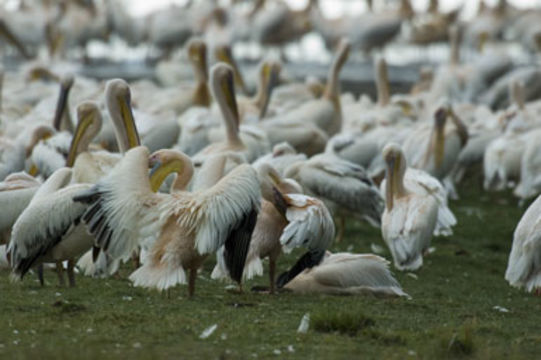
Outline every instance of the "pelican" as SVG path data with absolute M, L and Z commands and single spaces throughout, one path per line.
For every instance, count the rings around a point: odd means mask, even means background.
M 505 279 L 512 286 L 519 288 L 524 288 L 529 292 L 535 291 L 538 296 L 541 292 L 541 237 L 539 215 L 541 211 L 541 197 L 538 197 L 528 208 L 517 225 L 513 237 L 513 242 L 511 252 L 509 256 L 508 264 L 505 275 Z
M 456 218 L 448 206 L 447 192 L 443 186 L 438 180 L 427 173 L 419 169 L 407 168 L 404 175 L 404 186 L 413 193 L 423 196 L 430 196 L 438 203 L 438 218 L 434 233 L 435 236 L 450 236 L 453 234 L 452 227 L 457 224 Z M 386 195 L 386 178 L 380 183 L 380 191 L 384 199 Z
M 410 190 L 404 180 L 407 166 L 405 157 L 399 145 L 391 143 L 384 148 L 383 153 L 387 166 L 385 197 L 386 207 L 382 217 L 382 237 L 389 248 L 393 257 L 395 267 L 399 270 L 411 271 L 419 269 L 423 262 L 422 254 L 429 248 L 431 238 L 436 226 L 438 218 L 438 204 L 432 196 L 419 194 Z
M 89 203 L 89 208 L 82 218 L 91 233 L 96 236 L 96 246 L 113 258 L 129 258 L 134 250 L 145 242 L 149 250 L 143 266 L 130 275 L 133 285 L 164 290 L 181 283 L 186 283 L 185 270 L 190 270 L 188 281 L 188 294 L 193 297 L 197 271 L 208 254 L 216 251 L 225 244 L 225 261 L 230 274 L 235 281 L 240 282 L 250 238 L 255 222 L 260 200 L 259 183 L 255 172 L 248 164 L 240 165 L 220 180 L 224 164 L 217 166 L 213 158 L 200 170 L 206 184 L 216 183 L 206 189 L 190 192 L 184 191 L 194 171 L 190 158 L 178 151 L 166 150 L 159 151 L 150 156 L 146 147 L 137 147 L 127 152 L 121 162 L 91 190 L 75 197 L 75 201 Z M 172 186 L 173 194 L 155 194 L 162 182 L 172 171 L 178 174 Z M 133 181 L 125 182 L 126 173 L 133 176 Z M 148 176 L 149 165 L 152 169 L 150 180 Z
M 302 194 L 300 185 L 290 179 L 283 179 L 279 173 L 268 164 L 263 164 L 257 169 L 261 185 L 263 199 L 261 209 L 259 213 L 247 256 L 244 273 L 246 278 L 250 279 L 256 275 L 262 275 L 263 271 L 261 259 L 269 257 L 269 267 L 270 293 L 274 293 L 275 287 L 275 276 L 276 262 L 283 249 L 287 253 L 298 247 L 304 247 L 311 251 L 325 251 L 330 245 L 334 237 L 334 227 L 332 217 L 322 201 L 315 198 Z M 212 278 L 224 278 L 225 272 L 219 260 L 212 274 Z
M 338 45 L 337 52 L 329 71 L 326 88 L 322 98 L 306 102 L 297 108 L 285 114 L 275 118 L 269 118 L 264 122 L 266 127 L 273 126 L 282 126 L 292 122 L 297 123 L 309 123 L 315 125 L 325 132 L 327 135 L 331 136 L 339 132 L 342 127 L 342 114 L 340 102 L 339 79 L 339 73 L 348 57 L 350 46 L 349 42 L 344 39 Z M 280 141 L 287 141 L 294 144 L 285 138 Z
M 305 154 L 299 153 L 287 142 L 283 142 L 275 145 L 270 153 L 260 157 L 254 162 L 252 164 L 257 170 L 261 165 L 266 164 L 270 165 L 273 168 L 283 177 L 286 168 L 294 163 L 301 161 L 305 161 L 307 158 Z
M 234 78 L 235 88 L 239 91 L 244 94 L 248 94 L 248 90 L 243 77 L 235 60 L 232 54 L 231 46 L 222 44 L 216 46 L 214 50 L 215 59 L 219 62 L 223 62 L 229 65 L 233 69 L 234 73 Z
M 196 164 L 204 161 L 209 155 L 218 154 L 229 151 L 240 153 L 249 161 L 253 161 L 260 155 L 267 152 L 269 145 L 262 142 L 262 138 L 263 134 L 249 142 L 244 143 L 239 133 L 239 114 L 234 92 L 233 71 L 230 66 L 223 63 L 219 63 L 213 66 L 211 73 L 211 85 L 214 96 L 220 107 L 221 112 L 225 129 L 226 137 L 224 141 L 210 144 L 195 155 L 193 160 Z
M 99 132 L 102 126 L 102 119 L 98 104 L 88 101 L 80 104 L 77 109 L 78 122 L 70 147 L 66 162 L 68 167 L 73 166 L 73 182 L 90 183 L 95 183 L 115 165 L 121 159 L 121 154 L 115 154 L 105 151 L 89 151 L 89 145 Z M 131 109 L 131 93 L 128 85 L 124 80 L 114 79 L 107 82 L 105 98 L 110 118 L 113 124 L 119 150 L 123 154 L 129 149 L 141 144 Z
M 307 194 L 315 196 L 324 201 L 328 208 L 333 212 L 350 215 L 356 218 L 366 220 L 371 224 L 379 226 L 384 204 L 377 188 L 368 177 L 364 169 L 355 164 L 328 154 L 321 154 L 313 157 L 303 162 L 298 162 L 291 165 L 286 169 L 284 176 L 295 180 L 300 183 Z M 339 229 L 338 239 L 340 239 L 344 224 Z
M 4 243 L 8 242 L 13 225 L 17 219 L 30 202 L 36 191 L 41 184 L 40 181 L 24 172 L 18 172 L 9 174 L 0 185 L 0 208 L 2 208 L 2 215 L 0 218 L 0 243 Z
M 289 271 L 282 274 L 278 281 L 278 287 L 295 293 L 308 294 L 321 293 L 335 295 L 348 295 L 371 294 L 376 296 L 395 297 L 400 296 L 409 297 L 402 289 L 400 285 L 390 272 L 388 266 L 389 262 L 383 258 L 373 254 L 331 253 L 327 251 L 319 265 L 306 268 L 302 263 L 305 259 L 303 258 Z
M 440 107 L 434 114 L 434 124 L 432 128 L 421 126 L 416 130 L 412 131 L 404 142 L 404 151 L 409 164 L 414 168 L 422 169 L 442 182 L 451 195 L 456 197 L 456 191 L 449 176 L 455 165 L 462 149 L 467 144 L 468 138 L 468 131 L 465 125 L 450 106 Z
M 8 250 L 11 257 L 11 262 L 14 275 L 22 279 L 32 266 L 36 266 L 44 262 L 56 262 L 59 273 L 59 284 L 64 285 L 62 261 L 68 260 L 68 267 L 67 271 L 70 286 L 75 286 L 74 263 L 73 259 L 83 253 L 92 246 L 92 237 L 86 234 L 84 227 L 80 225 L 80 220 L 86 208 L 85 204 L 75 203 L 72 199 L 74 195 L 91 188 L 91 184 L 75 184 L 67 186 L 71 179 L 72 170 L 68 168 L 60 168 L 51 175 L 44 184 L 39 187 L 29 204 L 21 214 L 13 226 L 12 235 Z M 42 274 L 39 279 L 43 283 Z

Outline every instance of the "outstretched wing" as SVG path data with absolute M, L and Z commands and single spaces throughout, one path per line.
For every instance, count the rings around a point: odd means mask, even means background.
M 149 210 L 159 196 L 151 192 L 148 176 L 148 150 L 144 147 L 139 147 L 129 150 L 124 157 L 111 172 L 90 189 L 75 196 L 74 201 L 89 205 L 82 218 L 87 227 L 88 232 L 95 236 L 95 245 L 103 251 L 113 259 L 128 259 L 141 241 L 140 231 L 149 221 L 156 220 L 148 216 Z

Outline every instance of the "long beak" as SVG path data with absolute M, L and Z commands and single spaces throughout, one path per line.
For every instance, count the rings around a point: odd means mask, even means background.
M 393 196 L 395 191 L 394 186 L 395 179 L 396 175 L 395 170 L 395 157 L 389 160 L 387 164 L 386 175 L 386 191 L 385 196 L 386 206 L 388 211 L 392 210 L 394 202 Z
M 151 156 L 149 163 L 150 170 L 149 177 L 150 185 L 153 192 L 157 192 L 165 180 L 170 174 L 175 172 L 179 175 L 181 174 L 184 168 L 184 163 L 180 160 L 175 160 L 167 162 L 163 162 L 156 158 L 157 157 Z
M 235 94 L 233 79 L 226 75 L 221 81 L 221 87 L 228 107 L 231 111 L 236 121 L 237 132 L 238 131 L 239 125 L 239 114 Z
M 135 122 L 132 111 L 131 106 L 128 99 L 122 96 L 118 96 L 117 100 L 124 126 L 126 139 L 128 145 L 128 149 L 139 146 L 140 144 L 140 140 L 138 132 L 136 127 Z
M 247 92 L 244 80 L 238 66 L 235 61 L 229 49 L 225 48 L 220 50 L 218 54 L 218 59 L 226 63 L 232 67 L 234 71 L 234 79 L 235 83 L 240 89 L 243 93 Z
M 71 87 L 61 84 L 60 94 L 58 99 L 54 118 L 53 123 L 54 128 L 58 131 L 60 131 L 62 117 L 66 108 L 69 91 Z
M 23 45 L 20 41 L 15 35 L 8 27 L 3 20 L 0 20 L 0 35 L 2 35 L 11 45 L 15 46 L 22 56 L 27 60 L 31 58 L 30 54 L 27 51 Z
M 265 117 L 269 102 L 274 88 L 278 82 L 279 71 L 276 66 L 269 65 L 264 67 L 263 72 L 264 70 L 264 76 L 266 80 L 265 99 L 263 105 L 260 110 L 259 118 L 262 119 Z
M 92 113 L 88 113 L 83 117 L 79 120 L 75 132 L 72 138 L 68 155 L 66 162 L 66 167 L 73 167 L 76 157 L 78 153 L 78 148 L 81 140 L 86 132 L 88 128 L 92 123 L 94 119 Z
M 444 122 L 443 125 L 440 125 L 436 127 L 435 132 L 435 165 L 438 170 L 441 166 L 442 166 L 444 154 L 445 142 L 444 129 Z

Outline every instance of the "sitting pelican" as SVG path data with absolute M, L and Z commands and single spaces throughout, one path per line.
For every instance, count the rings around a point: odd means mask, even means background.
M 88 210 L 82 218 L 89 230 L 96 238 L 96 246 L 114 259 L 128 259 L 137 246 L 147 244 L 149 251 L 143 265 L 130 276 L 135 286 L 149 287 L 164 290 L 181 283 L 186 283 L 185 270 L 190 270 L 188 282 L 188 295 L 193 296 L 197 271 L 208 254 L 216 251 L 225 244 L 225 261 L 231 277 L 237 282 L 241 281 L 244 264 L 260 201 L 259 183 L 255 171 L 247 164 L 238 166 L 222 179 L 216 177 L 216 173 L 223 174 L 211 161 L 201 169 L 201 175 L 207 184 L 217 183 L 205 189 L 192 192 L 185 191 L 194 171 L 190 158 L 178 151 L 166 150 L 159 151 L 150 156 L 146 147 L 137 147 L 130 150 L 111 172 L 103 178 L 90 190 L 75 197 L 75 201 L 89 203 Z M 173 172 L 178 174 L 172 186 L 172 194 L 155 194 L 165 178 Z M 126 174 L 131 174 L 133 181 L 124 182 Z M 149 178 L 149 167 L 153 167 Z
M 302 294 L 321 293 L 335 295 L 346 295 L 369 294 L 388 297 L 402 296 L 409 297 L 402 289 L 400 285 L 389 270 L 388 266 L 389 262 L 383 258 L 373 254 L 331 253 L 327 251 L 323 259 L 319 265 L 307 268 L 302 265 L 303 258 L 289 271 L 281 275 L 278 281 L 279 288 Z
M 387 165 L 385 198 L 386 207 L 382 217 L 382 237 L 389 248 L 393 257 L 395 266 L 398 270 L 417 270 L 422 266 L 423 260 L 422 255 L 429 247 L 431 238 L 437 223 L 438 213 L 438 204 L 432 196 L 419 194 L 413 191 L 409 190 L 404 180 L 407 166 L 405 157 L 399 145 L 392 143 L 386 146 L 383 151 L 384 159 Z
M 286 168 L 294 163 L 307 160 L 307 156 L 301 153 L 297 153 L 295 149 L 289 144 L 287 142 L 283 142 L 275 145 L 270 153 L 262 156 L 251 164 L 257 169 L 263 164 L 267 164 L 276 170 L 279 174 L 283 176 Z
M 404 186 L 413 193 L 424 196 L 430 196 L 438 203 L 438 218 L 434 233 L 435 236 L 449 236 L 453 234 L 452 227 L 456 225 L 457 221 L 456 218 L 448 206 L 447 192 L 443 186 L 438 180 L 427 173 L 419 169 L 407 168 L 404 177 Z M 385 200 L 386 192 L 386 178 L 380 183 L 380 191 Z
M 541 195 L 529 206 L 519 222 L 514 232 L 512 248 L 509 257 L 505 278 L 512 286 L 519 288 L 524 288 L 529 292 L 535 291 L 537 295 L 541 295 L 541 233 L 540 231 Z
M 60 168 L 51 175 L 44 184 L 39 187 L 29 204 L 21 214 L 13 226 L 12 235 L 8 250 L 14 275 L 21 278 L 33 267 L 45 262 L 56 262 L 59 276 L 60 285 L 64 284 L 62 261 L 68 260 L 68 267 L 67 271 L 70 286 L 75 286 L 74 269 L 74 258 L 80 255 L 92 246 L 92 237 L 87 234 L 84 227 L 80 225 L 80 220 L 86 208 L 85 204 L 75 203 L 72 199 L 74 195 L 90 188 L 91 184 L 74 184 L 67 186 L 71 180 L 72 170 L 68 168 Z M 41 273 L 40 280 L 43 285 L 43 278 Z

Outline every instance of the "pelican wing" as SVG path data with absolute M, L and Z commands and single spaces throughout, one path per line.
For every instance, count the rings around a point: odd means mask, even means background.
M 148 176 L 148 150 L 144 147 L 137 147 L 127 152 L 125 156 L 110 173 L 100 180 L 97 184 L 87 191 L 81 193 L 74 197 L 75 201 L 88 204 L 88 208 L 82 218 L 89 232 L 95 236 L 95 245 L 100 248 L 113 259 L 128 259 L 143 239 L 141 237 L 140 230 L 149 224 L 158 220 L 158 213 L 152 210 L 161 197 L 151 192 Z
M 331 159 L 317 156 L 308 161 L 309 166 L 302 166 L 299 175 L 299 179 L 302 185 L 312 193 L 319 197 L 328 199 L 342 207 L 352 212 L 362 214 L 379 223 L 384 205 L 383 200 L 377 188 L 370 179 L 362 167 L 347 161 L 334 157 Z
M 314 249 L 327 250 L 334 237 L 334 225 L 333 220 L 327 208 L 320 200 L 300 194 L 292 194 L 288 195 L 284 195 L 287 205 L 286 217 L 289 223 L 285 228 L 280 238 L 280 241 L 287 251 L 295 247 L 303 246 L 311 250 Z
M 260 187 L 256 172 L 250 165 L 244 164 L 234 169 L 214 186 L 207 190 L 194 193 L 187 197 L 185 193 L 172 196 L 173 205 L 164 205 L 170 211 L 166 216 L 173 215 L 177 216 L 181 225 L 189 229 L 194 229 L 196 233 L 195 246 L 200 254 L 206 254 L 214 252 L 231 240 L 232 233 L 243 228 L 242 224 L 246 224 L 246 218 L 251 216 L 253 209 L 259 210 L 260 201 Z
M 78 225 L 86 208 L 85 204 L 76 203 L 72 199 L 74 195 L 90 188 L 90 184 L 75 184 L 57 191 L 52 194 L 32 200 L 30 206 L 26 208 L 14 224 L 11 241 L 8 250 L 11 254 L 13 271 L 22 277 L 40 256 L 44 255 L 61 241 L 63 237 L 72 231 L 74 227 Z

